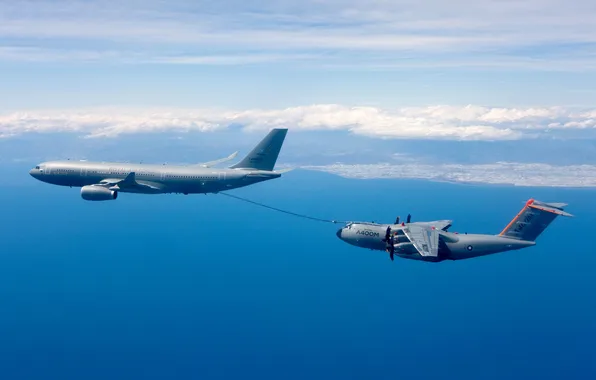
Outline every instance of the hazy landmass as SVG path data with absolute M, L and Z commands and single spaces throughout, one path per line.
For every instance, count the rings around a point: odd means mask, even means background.
M 494 164 L 465 165 L 461 164 L 439 164 L 435 165 L 421 164 L 357 164 L 337 164 L 317 166 L 304 166 L 303 169 L 324 171 L 349 178 L 367 179 L 380 178 L 396 178 L 427 179 L 435 181 L 463 183 L 482 183 L 518 186 L 578 187 L 596 187 L 596 165 L 579 165 L 559 166 L 544 164 L 516 163 L 498 162 Z

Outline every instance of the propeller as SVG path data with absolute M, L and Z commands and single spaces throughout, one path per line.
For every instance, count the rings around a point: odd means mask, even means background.
M 391 232 L 391 228 L 389 225 L 386 230 L 385 237 L 384 241 L 388 243 L 390 238 Z
M 385 238 L 386 239 L 382 240 L 386 242 L 386 251 L 388 251 L 390 255 L 390 259 L 394 262 L 394 249 L 395 251 L 394 245 L 393 238 L 391 235 L 391 228 L 389 225 L 386 230 Z

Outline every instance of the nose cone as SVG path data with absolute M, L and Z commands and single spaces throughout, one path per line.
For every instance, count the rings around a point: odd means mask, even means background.
M 31 176 L 36 179 L 41 180 L 42 175 L 42 171 L 39 168 L 35 167 L 29 171 L 30 176 Z
M 336 236 L 340 239 L 342 239 L 342 235 L 343 227 L 342 229 L 338 229 L 336 233 Z

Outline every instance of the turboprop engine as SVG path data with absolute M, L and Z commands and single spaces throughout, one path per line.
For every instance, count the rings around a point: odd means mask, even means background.
M 81 188 L 81 197 L 86 200 L 92 201 L 115 200 L 119 194 L 115 191 L 105 188 L 106 187 L 88 185 Z

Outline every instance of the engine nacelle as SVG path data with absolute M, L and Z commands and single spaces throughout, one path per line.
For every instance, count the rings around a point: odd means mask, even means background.
M 88 185 L 90 186 L 83 186 L 81 189 L 81 197 L 86 200 L 91 201 L 114 200 L 118 197 L 118 192 L 99 186 L 94 186 Z

